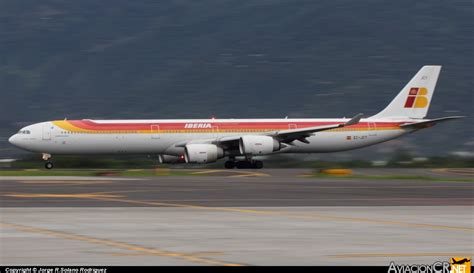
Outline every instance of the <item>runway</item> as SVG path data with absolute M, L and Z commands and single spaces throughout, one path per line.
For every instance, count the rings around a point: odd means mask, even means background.
M 122 178 L 46 177 L 1 177 L 0 182 L 1 206 L 0 235 L 0 263 L 4 265 L 37 264 L 151 265 L 387 265 L 391 261 L 402 263 L 431 263 L 454 256 L 473 256 L 474 250 L 474 186 L 473 182 L 447 181 L 353 179 L 301 177 L 299 170 L 266 170 L 253 175 L 247 172 L 211 172 L 206 176 L 196 175 Z
M 0 182 L 2 196 L 0 207 L 116 207 L 131 206 L 135 207 L 158 206 L 149 202 L 159 200 L 161 206 L 176 206 L 172 204 L 197 205 L 216 207 L 252 207 L 259 206 L 266 207 L 321 206 L 468 206 L 474 205 L 474 184 L 468 182 L 359 179 L 298 177 L 301 171 L 274 170 L 263 172 L 255 172 L 256 176 L 249 176 L 253 172 L 243 171 L 198 171 L 197 174 L 209 174 L 205 176 L 166 176 L 146 178 L 110 178 L 58 177 L 50 178 L 20 177 L 10 180 L 6 177 Z

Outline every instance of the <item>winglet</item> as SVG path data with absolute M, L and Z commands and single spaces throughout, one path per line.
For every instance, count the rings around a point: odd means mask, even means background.
M 353 117 L 347 122 L 342 125 L 346 126 L 353 125 L 358 124 L 363 115 L 363 113 L 360 113 L 358 114 Z

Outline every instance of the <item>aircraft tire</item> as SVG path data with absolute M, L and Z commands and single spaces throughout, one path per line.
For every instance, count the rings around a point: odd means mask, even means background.
M 53 162 L 49 161 L 45 163 L 45 168 L 48 169 L 52 169 L 54 166 Z
M 237 161 L 236 164 L 236 168 L 239 169 L 248 169 L 252 167 L 252 166 L 251 162 L 247 161 Z
M 254 161 L 252 164 L 252 168 L 255 169 L 259 169 L 263 168 L 263 162 L 261 161 Z
M 226 161 L 225 164 L 225 168 L 228 169 L 232 169 L 236 167 L 236 163 L 234 161 L 228 160 L 230 161 Z

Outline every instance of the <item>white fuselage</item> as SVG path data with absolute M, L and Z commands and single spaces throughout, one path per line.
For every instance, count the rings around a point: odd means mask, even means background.
M 51 121 L 34 124 L 21 129 L 20 132 L 10 138 L 10 142 L 23 149 L 33 152 L 53 154 L 164 154 L 180 156 L 184 153 L 184 148 L 174 144 L 182 142 L 190 142 L 194 140 L 217 139 L 225 137 L 249 135 L 260 135 L 282 130 L 301 128 L 323 124 L 329 124 L 347 122 L 349 119 L 205 119 L 203 120 L 107 120 Z M 291 145 L 278 152 L 285 153 L 319 153 L 349 150 L 368 146 L 393 139 L 410 131 L 401 128 L 397 125 L 411 121 L 405 119 L 400 121 L 362 119 L 359 124 L 343 128 L 319 132 L 307 138 L 308 143 L 296 141 Z

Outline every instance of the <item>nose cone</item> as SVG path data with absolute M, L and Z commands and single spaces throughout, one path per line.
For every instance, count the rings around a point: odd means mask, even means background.
M 16 134 L 12 136 L 11 136 L 8 141 L 13 145 L 18 146 L 18 138 Z

